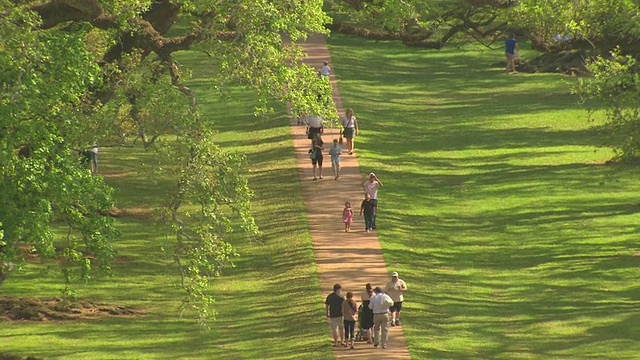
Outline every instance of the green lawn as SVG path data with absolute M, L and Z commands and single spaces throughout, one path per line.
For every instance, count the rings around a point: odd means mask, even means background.
M 505 74 L 503 68 L 490 65 L 504 58 L 502 51 L 490 51 L 473 45 L 436 51 L 407 48 L 396 42 L 368 41 L 335 34 L 329 40 L 334 66 L 345 108 L 353 108 L 363 134 L 355 141 L 362 172 L 375 171 L 385 186 L 380 191 L 379 233 L 387 267 L 398 271 L 411 288 L 406 295 L 404 330 L 414 359 L 434 359 L 631 359 L 640 355 L 640 251 L 637 243 L 640 214 L 637 168 L 614 172 L 603 163 L 612 156 L 609 151 L 596 148 L 597 140 L 588 129 L 587 114 L 568 89 L 576 79 L 555 74 Z M 533 52 L 523 51 L 524 58 L 533 56 Z
M 356 147 L 363 173 L 375 171 L 386 186 L 380 191 L 379 231 L 388 268 L 398 270 L 409 286 L 403 318 L 412 356 L 417 359 L 631 359 L 640 354 L 640 275 L 637 239 L 640 184 L 635 181 L 635 168 L 614 173 L 604 163 L 612 154 L 596 147 L 597 140 L 588 130 L 586 115 L 567 88 L 576 79 L 557 75 L 505 75 L 502 68 L 489 65 L 504 58 L 501 50 L 491 51 L 473 45 L 436 51 L 409 49 L 396 42 L 373 42 L 334 34 L 329 43 L 345 106 L 354 108 L 362 130 Z M 319 287 L 284 107 L 265 117 L 252 116 L 255 99 L 238 90 L 229 102 L 217 100 L 207 84 L 207 57 L 190 52 L 179 59 L 194 66 L 195 78 L 190 81 L 209 117 L 219 126 L 219 143 L 247 155 L 250 181 L 256 193 L 254 208 L 265 237 L 259 243 L 237 238 L 238 264 L 215 283 L 218 317 L 211 332 L 202 332 L 187 314 L 181 319 L 177 302 L 180 296 L 172 266 L 157 250 L 166 240 L 160 226 L 149 219 L 128 218 L 117 221 L 123 235 L 113 277 L 102 276 L 78 289 L 81 297 L 95 301 L 145 308 L 146 316 L 75 322 L 0 322 L 0 352 L 51 359 L 321 359 L 332 358 Z M 145 210 L 162 203 L 160 189 L 172 184 L 169 178 L 145 176 L 140 170 L 152 157 L 136 148 L 102 148 L 101 171 L 113 175 L 106 180 L 115 187 L 119 208 Z M 61 285 L 53 271 L 42 277 L 42 269 L 32 266 L 0 287 L 0 295 L 56 297 Z
M 197 93 L 206 115 L 217 124 L 219 144 L 247 155 L 249 183 L 255 191 L 254 208 L 257 222 L 265 236 L 257 243 L 239 237 L 235 242 L 240 255 L 235 267 L 214 283 L 218 317 L 210 332 L 202 332 L 189 313 L 180 319 L 179 301 L 183 293 L 175 286 L 178 281 L 176 269 L 160 252 L 160 248 L 167 240 L 161 226 L 150 219 L 127 218 L 117 221 L 123 238 L 118 242 L 119 254 L 111 277 L 101 275 L 88 284 L 78 286 L 79 297 L 97 302 L 133 306 L 145 309 L 147 316 L 132 318 L 106 318 L 98 320 L 73 322 L 0 322 L 0 353 L 51 359 L 300 359 L 302 355 L 322 359 L 332 357 L 327 334 L 319 283 L 317 276 L 290 136 L 289 121 L 284 112 L 284 105 L 278 105 L 276 113 L 260 117 L 253 116 L 256 98 L 237 89 L 228 101 L 218 100 L 206 81 L 208 59 L 204 54 L 186 53 L 179 59 L 193 67 L 195 76 L 189 83 Z M 143 167 L 153 162 L 153 157 L 139 148 L 103 147 L 100 154 L 100 171 L 106 175 L 106 181 L 116 188 L 117 206 L 143 217 L 154 207 L 163 203 L 162 189 L 173 185 L 171 179 L 142 172 Z M 57 297 L 62 283 L 54 270 L 43 277 L 40 268 L 29 266 L 24 273 L 8 280 L 0 290 L 0 295 Z

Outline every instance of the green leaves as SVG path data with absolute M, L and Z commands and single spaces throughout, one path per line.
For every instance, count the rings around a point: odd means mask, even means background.
M 261 236 L 251 213 L 250 201 L 252 193 L 243 174 L 245 164 L 242 156 L 228 153 L 212 140 L 216 127 L 200 118 L 197 95 L 183 83 L 191 73 L 173 59 L 172 53 L 191 48 L 210 54 L 211 86 L 223 93 L 227 88 L 245 85 L 259 94 L 262 105 L 255 112 L 269 111 L 267 98 L 294 102 L 296 113 L 316 113 L 336 118 L 334 103 L 317 99 L 330 99 L 330 85 L 302 62 L 303 54 L 294 43 L 312 33 L 326 33 L 324 25 L 329 20 L 322 10 L 323 1 L 266 0 L 228 0 L 138 1 L 130 0 L 44 1 L 27 8 L 9 0 L 0 0 L 0 92 L 0 219 L 4 245 L 0 249 L 0 262 L 17 264 L 21 259 L 20 244 L 33 248 L 44 259 L 56 259 L 63 267 L 65 294 L 73 295 L 72 282 L 88 279 L 95 268 L 107 269 L 115 252 L 113 241 L 118 235 L 108 214 L 112 207 L 112 190 L 83 164 L 81 153 L 95 143 L 132 144 L 139 138 L 145 149 L 156 152 L 158 163 L 157 171 L 170 172 L 176 181 L 175 192 L 166 193 L 164 219 L 173 236 L 168 248 L 181 273 L 187 304 L 197 310 L 202 323 L 215 313 L 210 307 L 213 301 L 208 289 L 209 282 L 231 266 L 236 255 L 230 240 L 233 233 L 241 231 L 251 238 Z M 54 236 L 53 227 L 67 226 L 67 236 Z M 3 278 L 12 268 L 3 265 Z
M 599 57 L 589 62 L 587 66 L 593 77 L 579 79 L 578 85 L 572 90 L 581 96 L 582 100 L 587 103 L 603 104 L 607 117 L 607 122 L 593 127 L 598 131 L 603 146 L 611 147 L 614 151 L 618 160 L 627 161 L 637 161 L 640 151 L 640 66 L 635 58 L 629 55 L 624 56 L 617 51 L 607 58 Z

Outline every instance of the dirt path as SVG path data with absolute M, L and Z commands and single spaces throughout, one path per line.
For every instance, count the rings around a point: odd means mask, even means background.
M 357 215 L 363 196 L 361 184 L 364 180 L 357 161 L 357 156 L 345 154 L 341 158 L 342 169 L 340 179 L 334 180 L 331 169 L 330 156 L 325 153 L 324 160 L 324 180 L 312 181 L 312 165 L 307 153 L 311 142 L 305 137 L 305 128 L 292 119 L 291 128 L 298 168 L 303 188 L 308 220 L 323 294 L 323 298 L 330 294 L 335 283 L 341 283 L 344 295 L 348 291 L 354 292 L 354 298 L 360 305 L 360 295 L 364 290 L 366 283 L 383 287 L 389 279 L 390 271 L 386 267 L 376 232 L 365 233 L 363 218 Z M 334 352 L 336 359 L 362 359 L 371 355 L 386 359 L 410 359 L 409 353 L 401 327 L 390 327 L 388 349 L 376 348 L 365 342 L 356 343 L 356 350 L 343 347 L 335 348 Z M 333 97 L 341 116 L 344 112 L 334 74 L 334 70 L 324 36 L 314 36 L 303 44 L 307 56 L 306 63 L 320 70 L 324 61 L 328 61 L 332 71 L 330 78 L 333 88 Z M 345 233 L 341 217 L 345 201 L 350 201 L 354 210 L 354 221 L 351 233 Z M 339 136 L 338 129 L 326 129 L 323 138 L 326 144 L 330 146 L 332 139 Z M 385 189 L 382 188 L 379 193 L 383 202 Z M 333 341 L 328 330 L 327 342 Z M 376 169 L 364 169 L 366 173 Z M 366 135 L 366 124 L 362 132 Z

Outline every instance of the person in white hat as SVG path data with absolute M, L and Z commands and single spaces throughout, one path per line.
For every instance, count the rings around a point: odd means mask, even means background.
M 383 185 L 377 177 L 372 171 L 369 175 L 369 179 L 363 182 L 362 186 L 364 189 L 365 193 L 369 194 L 371 199 L 373 203 L 374 210 L 371 225 L 372 230 L 376 230 L 376 219 L 378 211 L 378 196 L 377 198 L 378 189 L 382 187 Z
M 407 289 L 406 283 L 398 277 L 398 272 L 391 272 L 391 279 L 386 286 L 385 291 L 391 298 L 394 302 L 393 306 L 390 307 L 391 315 L 391 326 L 401 325 L 400 322 L 400 313 L 402 308 L 403 300 L 403 294 Z

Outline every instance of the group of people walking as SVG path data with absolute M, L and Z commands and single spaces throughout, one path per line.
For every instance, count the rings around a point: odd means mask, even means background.
M 322 137 L 324 130 L 324 119 L 319 115 L 309 115 L 302 120 L 307 126 L 307 138 L 311 140 L 311 148 L 309 151 L 309 156 L 311 160 L 313 168 L 313 180 L 323 179 L 323 164 L 325 147 L 325 143 Z M 353 113 L 353 109 L 347 109 L 345 117 L 341 117 L 340 121 L 342 126 L 339 139 L 334 139 L 332 147 L 327 151 L 331 157 L 331 163 L 335 180 L 339 179 L 340 171 L 340 158 L 343 150 L 341 146 L 343 142 L 343 137 L 346 141 L 346 149 L 349 155 L 353 155 L 354 151 L 354 137 L 359 134 L 357 120 Z
M 389 333 L 389 326 L 399 326 L 404 293 L 407 289 L 406 283 L 398 277 L 398 272 L 392 272 L 390 280 L 383 289 L 379 286 L 374 288 L 370 284 L 366 284 L 365 291 L 360 295 L 361 303 L 359 307 L 352 292 L 348 292 L 343 297 L 341 284 L 334 284 L 332 293 L 328 295 L 325 301 L 325 312 L 329 321 L 335 347 L 342 345 L 354 349 L 356 339 L 356 323 L 359 337 L 375 347 L 380 346 L 386 350 Z M 332 146 L 327 150 L 330 156 L 334 179 L 338 180 L 340 176 L 343 139 L 346 140 L 346 150 L 349 155 L 354 155 L 354 139 L 359 133 L 358 123 L 352 109 L 347 109 L 344 117 L 339 118 L 342 128 L 339 139 L 333 139 Z M 324 127 L 322 116 L 317 115 L 305 117 L 304 121 L 307 126 L 307 138 L 311 140 L 311 147 L 309 154 L 313 168 L 313 180 L 323 179 L 323 165 L 325 144 L 322 138 Z M 375 230 L 378 205 L 378 189 L 384 185 L 372 171 L 361 185 L 364 191 L 364 198 L 360 204 L 359 215 L 364 215 L 365 232 Z M 345 226 L 345 232 L 351 231 L 354 213 L 351 203 L 347 201 L 342 212 L 342 220 Z M 330 76 L 330 69 L 326 61 L 319 72 L 319 76 Z
M 351 291 L 346 293 L 346 298 L 342 294 L 342 286 L 338 284 L 333 285 L 333 292 L 326 297 L 325 304 L 325 312 L 329 321 L 335 347 L 342 345 L 347 347 L 354 348 L 356 339 L 355 327 L 358 322 L 358 331 L 362 337 L 367 339 L 367 343 L 376 347 L 380 346 L 386 350 L 389 334 L 389 326 L 401 326 L 400 317 L 403 301 L 403 295 L 407 288 L 406 283 L 398 277 L 398 272 L 392 272 L 390 280 L 384 288 L 378 287 L 372 288 L 371 284 L 366 284 L 365 290 L 361 295 L 361 304 L 358 308 Z

